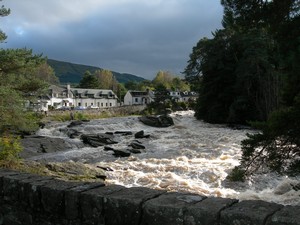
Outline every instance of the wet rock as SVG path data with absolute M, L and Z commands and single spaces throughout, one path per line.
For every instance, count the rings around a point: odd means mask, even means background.
M 115 149 L 111 150 L 115 153 L 112 154 L 116 157 L 128 157 L 132 154 L 127 150 L 122 150 Z
M 151 136 L 149 135 L 144 135 L 144 131 L 142 130 L 140 131 L 135 134 L 135 138 L 148 138 Z
M 81 137 L 81 138 L 83 141 L 83 143 L 87 144 L 93 147 L 97 147 L 107 145 L 119 143 L 113 140 L 113 135 L 107 134 L 83 134 Z
M 129 146 L 130 146 L 134 149 L 145 149 L 145 146 L 143 145 L 138 142 L 135 141 L 129 144 Z
M 150 126 L 159 127 L 168 127 L 174 125 L 174 121 L 173 120 L 170 116 L 166 115 L 161 115 L 159 116 L 147 116 L 139 117 L 139 120 L 143 123 Z
M 21 139 L 21 144 L 23 148 L 23 150 L 20 154 L 21 158 L 26 158 L 44 153 L 48 153 L 62 151 L 67 150 L 72 148 L 72 145 L 64 140 L 59 138 L 54 138 L 43 136 L 26 136 L 25 138 Z
M 128 151 L 134 154 L 138 154 L 142 153 L 141 149 L 137 149 L 131 148 L 133 149 L 128 149 Z
M 293 190 L 298 191 L 300 190 L 300 183 L 296 184 L 292 184 L 291 182 L 290 186 L 291 185 Z
M 72 139 L 77 138 L 79 138 L 80 137 L 82 133 L 75 129 L 71 128 L 63 128 L 59 129 L 59 131 L 65 134 L 70 138 Z
M 130 135 L 134 134 L 130 131 L 116 131 L 115 134 L 120 134 L 124 136 Z
M 109 146 L 104 146 L 104 149 L 102 150 L 107 151 L 113 151 L 115 149 Z
M 69 162 L 60 163 L 56 163 L 52 162 L 45 165 L 48 171 L 47 173 L 54 176 L 67 179 L 74 179 L 78 180 L 81 179 L 85 180 L 94 179 L 100 179 L 104 181 L 106 177 L 105 172 L 102 168 L 96 167 L 92 167 L 88 165 L 78 162 L 69 161 Z
M 85 122 L 81 121 L 77 120 L 78 121 L 73 121 L 66 127 L 68 127 L 71 128 L 69 127 L 79 126 L 83 124 Z

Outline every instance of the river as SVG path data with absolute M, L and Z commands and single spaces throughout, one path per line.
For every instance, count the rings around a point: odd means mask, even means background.
M 229 182 L 224 180 L 233 167 L 238 166 L 241 155 L 241 141 L 246 138 L 246 134 L 254 131 L 232 129 L 222 125 L 213 125 L 196 120 L 193 111 L 184 111 L 171 114 L 176 125 L 166 128 L 157 128 L 148 126 L 140 123 L 137 116 L 122 117 L 94 120 L 76 127 L 77 130 L 84 133 L 91 134 L 120 131 L 130 131 L 134 133 L 144 129 L 145 134 L 149 134 L 151 138 L 139 139 L 146 148 L 142 154 L 134 154 L 126 158 L 117 158 L 113 156 L 111 151 L 103 151 L 103 147 L 94 148 L 88 147 L 76 148 L 76 143 L 82 142 L 78 139 L 70 139 L 59 130 L 66 127 L 70 122 L 56 123 L 39 130 L 38 134 L 47 136 L 63 138 L 74 144 L 74 148 L 68 151 L 46 154 L 41 157 L 33 157 L 32 160 L 60 161 L 77 161 L 97 166 L 110 167 L 113 171 L 107 171 L 107 184 L 117 184 L 129 187 L 143 186 L 151 188 L 194 193 L 207 196 L 215 196 L 242 199 L 256 199 L 288 205 L 300 205 L 300 191 L 292 190 L 290 183 L 295 184 L 299 182 L 299 177 L 293 178 L 278 175 L 273 173 L 257 175 L 245 182 Z M 112 146 L 115 148 L 124 149 L 135 139 L 134 135 L 126 136 L 116 135 L 115 139 L 119 143 Z

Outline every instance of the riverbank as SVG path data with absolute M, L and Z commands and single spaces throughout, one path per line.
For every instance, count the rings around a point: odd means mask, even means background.
M 116 117 L 135 115 L 140 115 L 140 114 L 146 107 L 146 105 L 131 105 L 129 106 L 123 106 L 107 108 L 98 109 L 76 110 L 66 110 L 64 111 L 60 110 L 56 110 L 48 111 L 46 115 L 45 113 L 43 116 L 42 122 L 56 121 L 60 121 L 79 120 L 89 120 Z

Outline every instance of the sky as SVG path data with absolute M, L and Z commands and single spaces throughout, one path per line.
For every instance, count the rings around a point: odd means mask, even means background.
M 223 9 L 219 0 L 25 0 L 3 0 L 0 4 L 11 9 L 11 14 L 6 17 L 0 17 L 0 28 L 8 37 L 5 43 L 0 44 L 0 48 L 25 48 L 32 49 L 34 53 L 53 59 L 80 64 L 95 66 L 122 73 L 130 73 L 152 80 L 160 70 L 168 71 L 175 75 L 179 75 L 183 72 L 193 48 L 202 37 L 212 37 L 212 32 L 221 28 Z

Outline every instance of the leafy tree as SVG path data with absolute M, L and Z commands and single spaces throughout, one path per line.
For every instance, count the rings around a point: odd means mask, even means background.
M 83 76 L 84 77 L 80 80 L 79 87 L 80 88 L 88 88 L 95 89 L 99 88 L 99 82 L 98 78 L 94 75 L 91 74 L 90 71 L 86 71 Z
M 125 83 L 125 88 L 129 90 L 139 90 L 139 84 L 137 82 L 133 81 L 128 81 L 130 82 Z
M 25 101 L 19 93 L 15 90 L 5 86 L 1 86 L 0 91 L 0 135 L 14 133 L 18 133 L 19 131 L 29 133 L 37 129 L 38 127 L 38 121 L 31 112 L 24 112 L 24 105 Z
M 3 5 L 0 7 L 0 17 L 8 16 L 10 13 L 10 9 L 5 8 Z M 7 37 L 5 33 L 0 29 L 0 43 L 4 41 Z M 1 3 L 2 0 L 0 0 Z
M 171 89 L 171 85 L 172 81 L 174 78 L 174 76 L 169 72 L 163 71 L 159 71 L 156 76 L 153 80 L 152 82 L 155 87 L 158 86 L 163 85 L 165 88 L 170 89 Z
M 58 77 L 56 76 L 54 71 L 52 67 L 50 67 L 47 63 L 43 63 L 35 69 L 34 74 L 38 79 L 43 80 L 48 83 L 51 84 L 58 84 L 59 82 Z
M 117 91 L 118 83 L 113 74 L 110 70 L 100 69 L 102 70 L 96 70 L 94 74 L 98 79 L 99 83 L 99 88 L 104 89 L 110 89 L 114 91 Z

